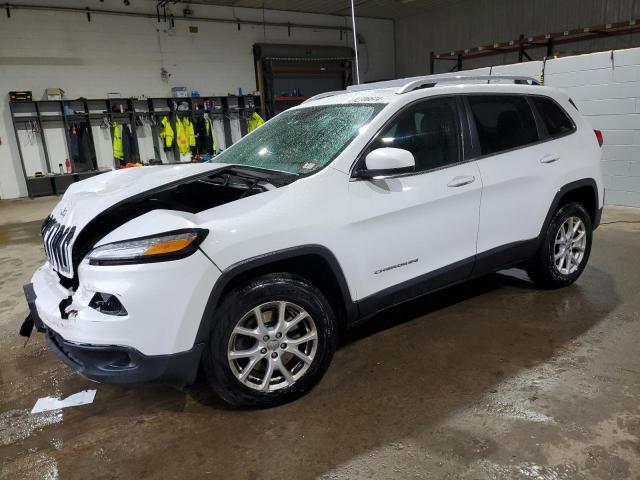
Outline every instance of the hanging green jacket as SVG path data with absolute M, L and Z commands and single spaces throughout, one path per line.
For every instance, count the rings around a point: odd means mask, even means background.
M 123 160 L 124 158 L 122 136 L 122 125 L 114 125 L 113 134 L 113 155 L 116 160 Z
M 265 123 L 264 119 L 256 112 L 253 112 L 251 116 L 249 117 L 247 121 L 248 125 L 248 133 L 249 133 L 261 126 L 261 125 Z

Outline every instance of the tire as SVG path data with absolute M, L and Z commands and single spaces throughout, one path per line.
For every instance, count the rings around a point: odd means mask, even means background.
M 588 261 L 591 249 L 593 231 L 591 219 L 589 215 L 580 203 L 572 202 L 560 207 L 551 220 L 535 258 L 528 266 L 527 273 L 538 287 L 552 289 L 568 286 L 577 280 L 582 273 Z M 567 232 L 575 228 L 579 228 L 577 232 L 568 237 Z M 581 231 L 585 232 L 583 236 L 578 235 Z M 562 226 L 563 231 L 559 232 Z
M 299 398 L 312 388 L 323 376 L 331 361 L 336 348 L 337 339 L 336 320 L 332 309 L 322 292 L 302 277 L 284 273 L 263 275 L 230 291 L 222 300 L 220 307 L 215 314 L 211 335 L 203 356 L 203 366 L 211 387 L 220 398 L 232 406 L 248 408 L 265 408 L 280 405 Z M 273 372 L 269 381 L 265 381 L 269 371 Z M 257 308 L 263 325 L 258 322 Z M 250 351 L 252 356 L 241 357 Z M 288 377 L 282 369 L 288 372 Z

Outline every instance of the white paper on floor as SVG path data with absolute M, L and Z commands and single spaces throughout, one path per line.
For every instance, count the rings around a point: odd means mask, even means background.
M 31 412 L 32 414 L 69 407 L 93 403 L 97 391 L 95 390 L 85 390 L 69 396 L 62 400 L 51 397 L 44 397 L 38 399 Z

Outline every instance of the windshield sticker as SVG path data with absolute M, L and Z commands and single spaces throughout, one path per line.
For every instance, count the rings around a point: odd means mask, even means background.
M 301 163 L 300 168 L 304 170 L 309 170 L 307 171 L 315 170 L 317 167 L 317 162 L 313 161 L 307 161 L 309 162 L 305 162 Z
M 375 103 L 384 102 L 385 98 L 381 96 L 367 96 L 363 97 L 357 97 L 353 99 L 353 103 Z

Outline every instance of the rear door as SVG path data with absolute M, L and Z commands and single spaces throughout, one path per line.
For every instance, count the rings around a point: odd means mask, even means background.
M 482 179 L 483 187 L 478 238 L 478 269 L 484 268 L 483 261 L 494 256 L 493 260 L 502 263 L 518 260 L 519 255 L 529 255 L 528 249 L 535 247 L 534 239 L 538 236 L 552 200 L 558 187 L 555 180 L 559 175 L 562 153 L 553 142 L 549 142 L 540 117 L 533 110 L 533 103 L 527 96 L 514 94 L 478 94 L 465 96 L 472 128 L 476 133 L 477 163 Z

